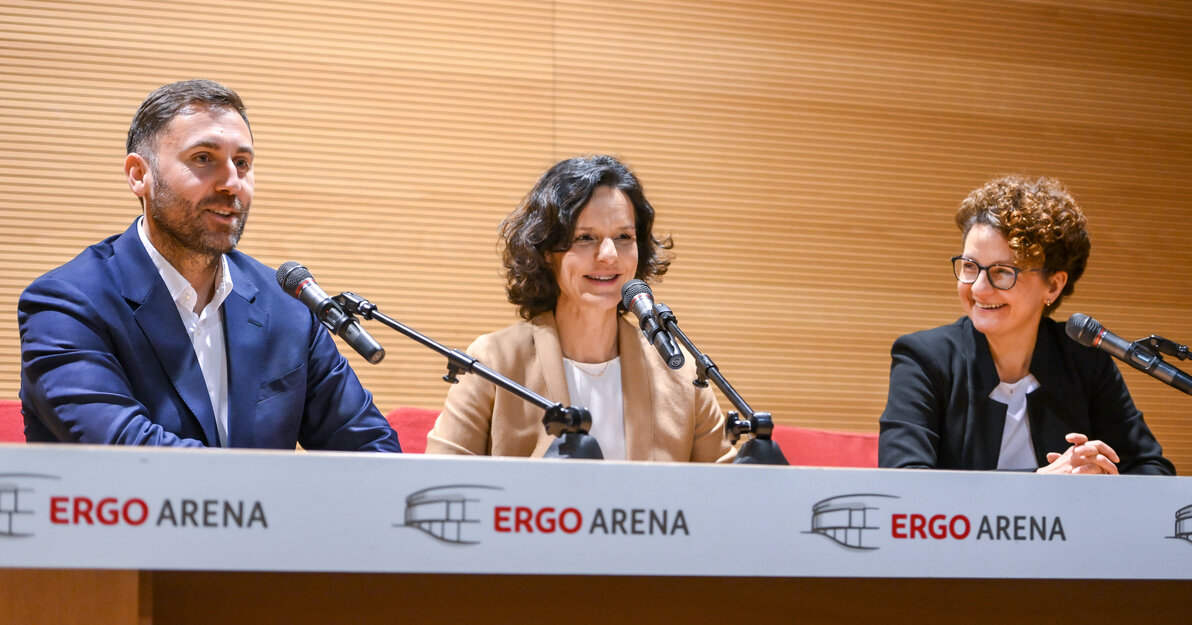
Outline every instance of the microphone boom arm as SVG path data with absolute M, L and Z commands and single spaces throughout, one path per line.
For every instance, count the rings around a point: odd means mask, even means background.
M 675 336 L 694 357 L 697 367 L 697 378 L 692 382 L 696 387 L 704 388 L 708 386 L 707 380 L 711 379 L 716 386 L 747 419 L 752 419 L 756 414 L 747 402 L 735 389 L 719 371 L 717 366 L 712 359 L 698 349 L 692 341 L 678 325 L 677 320 L 672 310 L 664 304 L 658 303 L 655 307 L 659 318 L 664 327 Z M 765 432 L 768 439 L 769 432 Z
M 1144 343 L 1160 353 L 1176 357 L 1180 360 L 1185 360 L 1189 358 L 1188 347 L 1177 343 L 1168 339 L 1153 334 L 1149 337 L 1136 342 L 1137 343 Z
M 756 412 L 719 371 L 712 359 L 699 350 L 680 327 L 672 310 L 664 304 L 656 303 L 655 309 L 659 319 L 665 329 L 681 342 L 695 360 L 697 368 L 697 378 L 692 382 L 696 387 L 706 388 L 709 378 L 745 418 L 741 418 L 736 411 L 730 411 L 726 417 L 726 435 L 732 444 L 736 444 L 742 434 L 752 433 L 754 437 L 743 446 L 740 453 L 748 456 L 755 451 L 756 458 L 745 461 L 766 464 L 789 464 L 778 445 L 770 440 L 774 427 L 771 414 L 767 412 Z
M 586 433 L 591 429 L 592 419 L 586 408 L 565 406 L 558 402 L 554 402 L 514 381 L 485 365 L 462 350 L 449 348 L 382 313 L 368 300 L 351 292 L 344 292 L 332 298 L 350 314 L 358 314 L 365 319 L 375 320 L 439 354 L 447 358 L 447 373 L 441 378 L 446 382 L 454 384 L 459 382 L 457 375 L 473 373 L 528 402 L 545 410 L 543 421 L 546 431 L 557 438 L 567 434 Z
M 1182 371 L 1166 362 L 1161 355 L 1166 354 L 1182 359 L 1187 359 L 1187 347 L 1157 336 L 1153 335 L 1145 339 L 1140 339 L 1129 344 L 1124 360 L 1135 368 L 1151 375 L 1185 393 L 1192 395 L 1192 378 Z

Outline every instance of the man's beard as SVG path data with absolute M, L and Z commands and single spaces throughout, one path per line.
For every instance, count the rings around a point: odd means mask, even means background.
M 238 243 L 243 232 L 251 203 L 243 206 L 238 197 L 221 193 L 214 193 L 204 198 L 196 204 L 184 200 L 169 187 L 159 176 L 155 175 L 153 183 L 153 201 L 147 202 L 147 215 L 168 239 L 167 245 L 210 257 L 214 257 L 231 251 Z M 204 228 L 203 211 L 207 208 L 228 208 L 236 211 L 237 215 L 230 232 L 212 232 Z

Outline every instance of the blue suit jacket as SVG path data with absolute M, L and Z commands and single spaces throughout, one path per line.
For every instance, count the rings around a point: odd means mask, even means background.
M 66 264 L 38 278 L 20 296 L 18 312 L 22 356 L 21 397 L 27 440 L 143 445 L 218 446 L 214 415 L 203 377 L 190 340 L 166 286 L 141 243 L 135 221 L 128 230 L 92 246 Z M 296 442 L 308 449 L 399 451 L 398 439 L 326 331 L 309 310 L 278 287 L 271 269 L 235 250 L 227 256 L 234 289 L 222 305 L 228 363 L 229 439 L 232 447 L 294 449 Z

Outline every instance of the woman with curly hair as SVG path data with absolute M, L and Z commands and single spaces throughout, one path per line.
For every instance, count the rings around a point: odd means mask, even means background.
M 971 470 L 1029 470 L 1044 473 L 1110 474 L 1127 473 L 1174 475 L 1174 470 L 1133 402 L 1116 365 L 1107 354 L 1067 339 L 1063 324 L 1049 318 L 1084 273 L 1090 248 L 1085 216 L 1062 184 L 1055 179 L 1009 176 L 993 180 L 971 193 L 962 203 L 954 219 L 962 233 L 963 253 L 951 259 L 964 316 L 953 324 L 900 337 L 893 345 L 888 402 L 880 419 L 879 466 L 893 468 L 926 468 Z
M 525 320 L 475 340 L 467 351 L 483 363 L 555 402 L 588 408 L 593 418 L 592 434 L 606 459 L 708 462 L 730 460 L 735 452 L 724 437 L 724 417 L 710 390 L 693 387 L 694 367 L 690 362 L 680 371 L 671 371 L 626 316 L 621 303 L 621 287 L 634 277 L 648 282 L 667 272 L 671 242 L 653 235 L 654 210 L 633 173 L 614 157 L 595 156 L 563 160 L 547 171 L 500 227 L 508 297 Z M 542 456 L 554 439 L 542 426 L 542 410 L 472 374 L 450 389 L 443 410 L 428 437 L 427 452 L 505 456 Z

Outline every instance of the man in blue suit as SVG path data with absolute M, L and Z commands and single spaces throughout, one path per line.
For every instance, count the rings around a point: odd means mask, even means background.
M 132 192 L 139 198 L 144 212 L 125 232 L 89 247 L 70 262 L 38 278 L 20 296 L 18 316 L 22 353 L 21 399 L 28 442 L 62 441 L 104 444 L 265 448 L 400 451 L 397 437 L 313 313 L 278 287 L 271 269 L 234 249 L 243 231 L 253 196 L 253 142 L 244 105 L 234 92 L 212 81 L 197 80 L 170 84 L 156 90 L 142 103 L 130 127 L 124 169 Z

